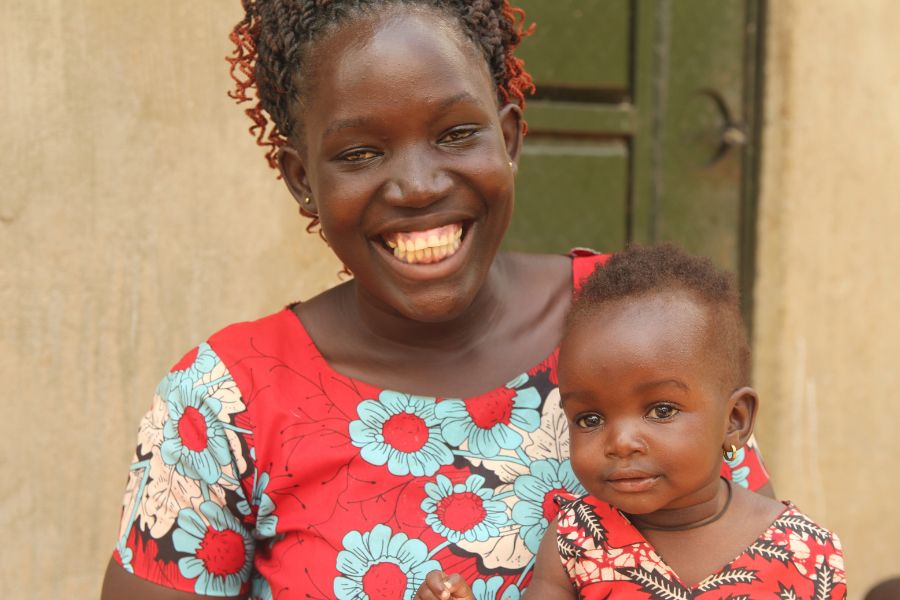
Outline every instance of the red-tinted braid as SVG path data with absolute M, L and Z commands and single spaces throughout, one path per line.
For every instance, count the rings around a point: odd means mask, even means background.
M 502 10 L 503 17 L 512 27 L 512 31 L 515 36 L 515 42 L 505 46 L 505 62 L 507 77 L 506 86 L 501 85 L 497 87 L 505 104 L 513 100 L 524 110 L 525 104 L 525 93 L 533 94 L 536 88 L 531 75 L 524 69 L 524 60 L 515 56 L 514 51 L 523 38 L 529 36 L 534 32 L 536 25 L 533 23 L 524 29 L 525 13 L 524 9 L 511 6 L 508 1 L 504 0 Z M 527 134 L 527 123 L 524 123 L 524 130 Z
M 345 2 L 329 0 L 242 0 L 245 16 L 228 36 L 236 48 L 227 58 L 235 88 L 227 94 L 239 104 L 250 102 L 254 104 L 245 110 L 252 123 L 249 130 L 260 146 L 267 148 L 265 157 L 270 167 L 278 169 L 277 156 L 279 148 L 286 144 L 294 126 L 286 106 L 299 96 L 292 79 L 298 71 L 303 45 L 312 40 L 323 29 L 352 11 L 371 4 L 365 0 L 352 0 Z M 511 6 L 508 0 L 439 1 L 435 0 L 394 0 L 403 3 L 427 5 L 444 10 L 460 19 L 469 35 L 484 51 L 502 103 L 514 102 L 524 109 L 526 93 L 533 93 L 535 88 L 532 78 L 524 69 L 524 61 L 514 55 L 514 51 L 524 37 L 533 33 L 534 25 L 524 28 L 525 12 L 520 8 Z M 312 220 L 307 229 L 312 230 L 318 221 L 314 214 L 303 211 Z

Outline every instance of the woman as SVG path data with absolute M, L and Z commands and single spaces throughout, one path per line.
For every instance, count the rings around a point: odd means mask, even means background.
M 354 278 L 313 298 L 255 322 L 234 325 L 219 332 L 176 364 L 157 390 L 153 408 L 144 419 L 125 499 L 120 539 L 106 575 L 104 598 L 188 598 L 199 595 L 264 598 L 410 598 L 430 570 L 441 567 L 464 575 L 480 597 L 516 597 L 527 584 L 537 546 L 554 510 L 554 492 L 583 493 L 568 464 L 564 418 L 558 406 L 555 372 L 556 350 L 573 285 L 602 259 L 589 253 L 578 257 L 497 254 L 514 204 L 514 178 L 525 128 L 521 109 L 532 82 L 513 53 L 521 38 L 521 15 L 505 1 L 352 1 L 244 0 L 246 17 L 233 32 L 239 101 L 256 85 L 261 103 L 247 111 L 289 189 Z M 760 464 L 748 455 L 754 487 L 767 481 Z

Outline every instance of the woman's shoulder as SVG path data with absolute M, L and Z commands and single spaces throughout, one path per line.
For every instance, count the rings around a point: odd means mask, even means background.
M 217 378 L 229 381 L 244 393 L 251 387 L 275 364 L 289 365 L 294 371 L 305 370 L 304 365 L 314 364 L 318 353 L 305 331 L 302 324 L 289 306 L 274 313 L 255 320 L 232 323 L 220 329 L 192 348 L 169 368 L 165 381 L 177 376 L 188 375 L 209 379 L 212 373 L 218 373 Z
M 227 363 L 249 354 L 264 354 L 272 356 L 296 355 L 298 351 L 309 350 L 308 338 L 302 324 L 290 307 L 285 307 L 279 311 L 255 320 L 238 322 L 225 326 L 209 336 L 206 343 Z
M 574 248 L 566 254 L 541 254 L 519 253 L 515 252 L 506 254 L 507 260 L 529 279 L 535 279 L 543 281 L 558 281 L 561 285 L 578 288 L 582 280 L 608 259 L 609 254 L 586 248 Z

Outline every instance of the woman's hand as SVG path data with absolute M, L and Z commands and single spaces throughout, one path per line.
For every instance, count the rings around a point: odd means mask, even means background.
M 440 571 L 436 570 L 430 572 L 426 577 L 425 581 L 415 595 L 414 600 L 475 600 L 470 587 L 464 579 L 458 574 L 454 574 L 448 575 Z

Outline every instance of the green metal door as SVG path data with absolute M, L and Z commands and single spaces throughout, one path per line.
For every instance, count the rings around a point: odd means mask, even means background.
M 539 88 L 526 111 L 529 127 L 517 184 L 517 208 L 506 244 L 507 249 L 562 253 L 578 245 L 606 251 L 617 250 L 629 242 L 675 241 L 693 252 L 709 256 L 719 265 L 738 273 L 745 301 L 749 301 L 754 267 L 757 78 L 762 0 L 518 0 L 538 26 L 534 36 L 524 41 L 520 51 Z

